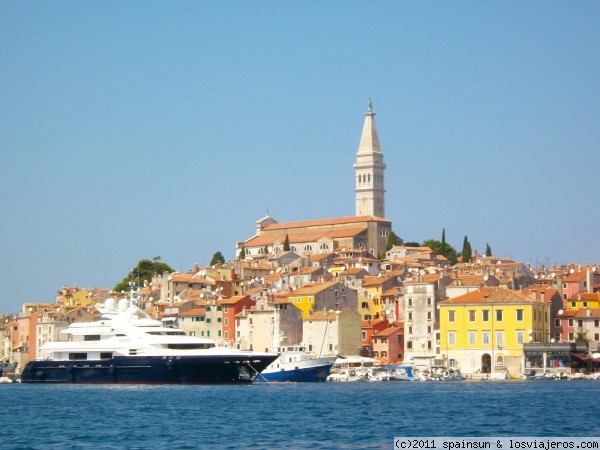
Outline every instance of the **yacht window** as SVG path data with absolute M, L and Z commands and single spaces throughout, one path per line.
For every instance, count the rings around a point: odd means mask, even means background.
M 215 345 L 214 343 L 180 343 L 178 344 L 169 344 L 168 343 L 167 348 L 176 350 L 199 349 L 208 349 L 216 346 Z
M 84 337 L 84 341 L 99 341 L 101 338 L 101 336 L 99 335 L 85 335 Z
M 104 352 L 100 354 L 100 359 L 111 359 L 113 356 L 111 352 Z
M 87 360 L 87 353 L 69 353 L 69 360 Z

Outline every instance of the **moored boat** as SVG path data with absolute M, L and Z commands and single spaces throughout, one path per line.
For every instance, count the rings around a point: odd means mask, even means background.
M 270 352 L 279 354 L 279 358 L 268 366 L 257 378 L 256 381 L 278 382 L 325 382 L 336 359 L 335 356 L 320 357 L 315 355 L 308 351 L 305 346 L 300 345 L 275 348 Z
M 121 299 L 118 303 L 111 298 L 97 308 L 101 314 L 100 321 L 73 323 L 60 333 L 68 340 L 45 343 L 41 349 L 40 358 L 29 362 L 23 370 L 21 377 L 22 383 L 66 383 L 171 384 L 251 383 L 279 355 L 217 347 L 213 340 L 188 335 L 181 329 L 164 327 L 161 322 L 150 318 L 148 314 L 138 308 L 132 299 Z

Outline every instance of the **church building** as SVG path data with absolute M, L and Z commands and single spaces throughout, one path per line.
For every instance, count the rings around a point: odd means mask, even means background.
M 256 234 L 247 240 L 236 243 L 236 257 L 243 248 L 247 259 L 259 259 L 283 252 L 286 239 L 292 251 L 302 256 L 330 253 L 342 248 L 365 251 L 375 258 L 384 253 L 388 235 L 392 230 L 392 223 L 385 218 L 385 201 L 384 174 L 386 166 L 383 161 L 383 154 L 380 147 L 371 101 L 369 99 L 368 110 L 365 114 L 365 119 L 354 166 L 355 172 L 355 195 L 356 215 L 352 217 L 321 219 L 280 223 L 268 215 L 256 222 Z

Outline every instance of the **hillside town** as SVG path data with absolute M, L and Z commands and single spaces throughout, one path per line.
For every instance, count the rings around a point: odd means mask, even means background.
M 532 371 L 557 375 L 591 373 L 600 368 L 600 265 L 566 264 L 559 267 L 540 267 L 476 251 L 454 263 L 426 245 L 390 245 L 393 224 L 385 218 L 384 164 L 370 101 L 355 162 L 356 216 L 282 223 L 268 215 L 257 221 L 253 235 L 235 243 L 236 259 L 203 267 L 196 265 L 184 273 L 172 272 L 154 273 L 153 279 L 141 280 L 128 292 L 64 285 L 48 303 L 23 303 L 20 313 L 0 315 L 2 339 L 0 360 L 17 374 L 28 361 L 41 357 L 39 350 L 47 342 L 63 339 L 59 333 L 72 323 L 99 319 L 95 306 L 110 298 L 134 297 L 139 307 L 154 318 L 183 329 L 187 335 L 213 339 L 221 347 L 262 351 L 273 346 L 303 345 L 314 354 L 363 359 L 388 364 L 410 364 L 424 373 L 439 369 L 460 371 L 464 375 L 503 379 L 518 378 Z
M 280 330 L 277 339 L 282 346 L 303 343 L 315 354 L 373 358 L 385 364 L 410 363 L 424 371 L 434 367 L 459 368 L 464 375 L 483 374 L 504 378 L 517 378 L 532 369 L 563 373 L 595 371 L 600 364 L 598 349 L 600 342 L 600 272 L 597 267 L 574 265 L 534 270 L 524 264 L 507 259 L 479 256 L 472 262 L 449 266 L 428 248 L 394 246 L 382 261 L 369 257 L 365 252 L 343 249 L 328 254 L 303 256 L 289 250 L 276 257 L 238 260 L 205 268 L 196 266 L 188 272 L 158 274 L 135 292 L 139 305 L 154 318 L 175 323 L 189 335 L 208 337 L 225 347 L 264 350 L 274 343 L 274 329 Z M 19 314 L 2 315 L 2 361 L 20 367 L 39 356 L 39 348 L 47 341 L 60 339 L 59 333 L 73 322 L 99 319 L 94 304 L 124 295 L 107 289 L 83 289 L 65 286 L 57 294 L 54 303 L 24 303 Z

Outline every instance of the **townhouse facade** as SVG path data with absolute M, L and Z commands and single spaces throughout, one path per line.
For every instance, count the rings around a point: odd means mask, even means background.
M 500 287 L 484 287 L 477 291 L 440 302 L 440 343 L 442 357 L 446 360 L 449 367 L 457 367 L 465 373 L 498 373 L 512 377 L 520 376 L 527 367 L 524 360 L 523 344 L 533 342 L 546 344 L 550 342 L 550 305 L 546 302 L 528 297 L 519 292 Z

